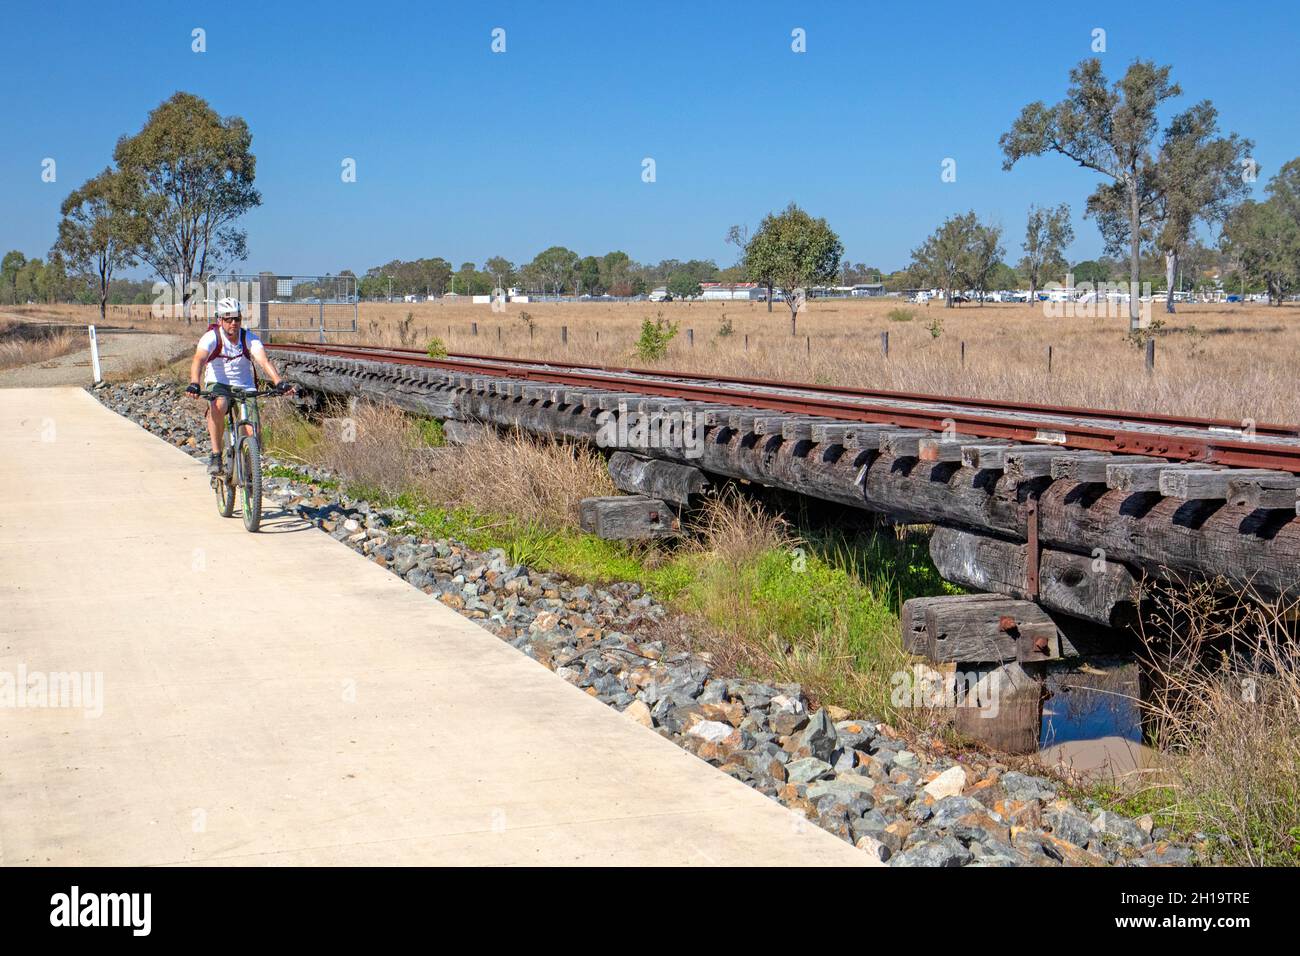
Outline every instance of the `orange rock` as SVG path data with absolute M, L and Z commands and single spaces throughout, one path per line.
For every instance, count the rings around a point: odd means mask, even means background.
M 991 808 L 997 802 L 1000 795 L 1000 790 L 997 785 L 997 778 L 985 777 L 966 789 L 963 794 Z
M 1045 833 L 1044 838 L 1062 857 L 1064 865 L 1073 866 L 1086 866 L 1091 867 L 1107 865 L 1106 860 L 1100 856 L 1078 847 L 1068 841 Z
M 700 708 L 706 719 L 727 723 L 737 728 L 746 716 L 743 702 L 738 701 L 730 703 L 713 703 L 701 704 Z

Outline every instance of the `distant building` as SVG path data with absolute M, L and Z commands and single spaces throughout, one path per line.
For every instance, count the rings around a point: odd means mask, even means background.
M 849 294 L 856 297 L 868 297 L 883 296 L 885 292 L 883 283 L 860 283 L 849 287 Z
M 763 299 L 764 289 L 756 283 L 735 283 L 705 282 L 700 284 L 701 290 L 701 298 L 705 300 L 725 300 L 758 301 Z

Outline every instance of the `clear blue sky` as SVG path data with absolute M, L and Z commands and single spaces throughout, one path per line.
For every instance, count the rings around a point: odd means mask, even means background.
M 457 265 L 499 254 L 521 263 L 555 242 L 589 255 L 620 248 L 639 261 L 710 256 L 727 266 L 735 256 L 722 240 L 731 222 L 750 223 L 792 199 L 831 222 L 851 259 L 892 270 L 948 214 L 970 208 L 1006 227 L 1008 260 L 1017 258 L 1028 204 L 1068 201 L 1076 213 L 1075 260 L 1100 254 L 1101 239 L 1081 208 L 1097 177 L 1057 157 L 1030 159 L 1004 174 L 996 141 L 1025 102 L 1061 98 L 1070 67 L 1089 54 L 1093 28 L 1106 29 L 1105 70 L 1113 79 L 1137 56 L 1172 64 L 1185 106 L 1206 96 L 1216 102 L 1225 128 L 1255 139 L 1262 184 L 1284 162 L 1300 154 L 1300 90 L 1293 58 L 1300 38 L 1300 4 L 1264 1 L 1241 10 L 1209 2 L 1042 4 L 730 3 L 312 3 L 8 3 L 0 49 L 5 95 L 0 121 L 0 247 L 43 257 L 54 239 L 60 199 L 108 163 L 117 137 L 138 130 L 150 110 L 179 89 L 202 95 L 221 113 L 242 115 L 251 125 L 263 206 L 247 217 L 251 270 L 308 273 L 368 268 L 391 259 L 441 255 Z M 957 160 L 957 182 L 942 183 L 939 167 L 946 156 Z M 57 159 L 57 183 L 40 181 L 43 158 Z M 506 29 L 506 54 L 489 50 L 494 27 Z M 340 181 L 343 158 L 356 159 L 357 183 Z M 206 29 L 207 53 L 191 52 L 193 28 Z M 807 53 L 791 52 L 791 30 L 806 30 Z M 657 182 L 641 182 L 642 158 L 656 160 Z

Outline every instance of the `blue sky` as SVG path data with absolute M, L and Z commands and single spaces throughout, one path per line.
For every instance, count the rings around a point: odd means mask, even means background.
M 1300 93 L 1291 56 L 1300 40 L 1300 4 L 1261 2 L 1240 13 L 1214 3 L 962 4 L 813 3 L 312 3 L 9 3 L 0 48 L 5 101 L 0 111 L 0 248 L 44 256 L 55 236 L 60 199 L 108 163 L 117 137 L 138 130 L 150 110 L 180 88 L 204 96 L 220 113 L 242 115 L 251 125 L 263 205 L 245 219 L 251 253 L 246 268 L 310 274 L 438 254 L 458 264 L 500 254 L 521 263 L 555 242 L 589 255 L 620 248 L 639 261 L 710 256 L 727 266 L 735 257 L 723 239 L 729 223 L 756 221 L 791 200 L 830 220 L 851 259 L 893 270 L 946 215 L 971 208 L 1006 228 L 1007 259 L 1017 259 L 1027 205 L 1068 201 L 1076 214 L 1075 260 L 1099 255 L 1102 241 L 1081 208 L 1097 177 L 1058 157 L 1031 159 L 1003 173 L 996 141 L 1025 102 L 1061 98 L 1070 67 L 1089 54 L 1093 28 L 1106 29 L 1105 71 L 1114 78 L 1137 56 L 1171 64 L 1184 92 L 1178 108 L 1208 96 L 1219 108 L 1223 126 L 1255 140 L 1262 185 L 1282 163 L 1300 154 Z M 491 53 L 491 30 L 506 30 L 506 53 Z M 342 159 L 356 159 L 357 182 L 341 182 Z M 41 182 L 41 162 L 57 160 L 57 182 Z M 195 27 L 206 29 L 207 53 L 190 50 Z M 956 159 L 957 182 L 941 182 L 941 162 Z M 794 28 L 806 30 L 807 53 L 791 52 Z M 644 157 L 655 159 L 657 182 L 641 182 Z

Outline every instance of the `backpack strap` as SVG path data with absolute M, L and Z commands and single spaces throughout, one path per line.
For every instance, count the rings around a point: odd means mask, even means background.
M 218 324 L 214 323 L 209 326 L 207 330 L 214 334 L 214 344 L 207 357 L 206 363 L 210 364 L 222 353 L 222 345 L 220 329 Z
M 247 330 L 241 326 L 239 341 L 242 355 L 248 362 L 251 371 L 255 390 L 259 384 L 259 378 L 256 364 L 253 360 L 250 350 L 247 343 Z

